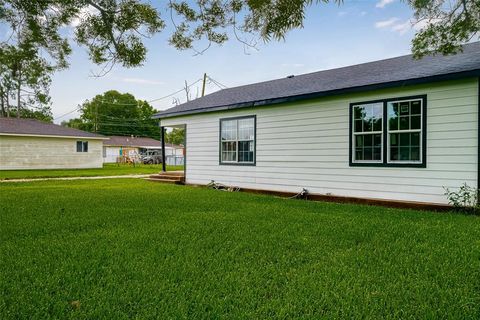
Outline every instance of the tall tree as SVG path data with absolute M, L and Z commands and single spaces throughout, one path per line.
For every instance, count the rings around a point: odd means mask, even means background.
M 51 81 L 51 75 L 54 69 L 46 60 L 37 56 L 35 49 L 27 44 L 22 44 L 18 46 L 6 45 L 0 45 L 0 56 L 2 59 L 2 65 L 0 68 L 0 96 L 3 116 L 32 117 L 44 120 L 51 120 L 50 98 L 48 93 Z M 14 101 L 15 107 L 10 103 Z
M 14 6 L 10 6 L 1 0 L 0 19 L 2 27 L 6 27 L 7 36 L 0 44 L 0 96 L 3 116 L 9 116 L 14 115 L 18 117 L 25 116 L 35 117 L 43 119 L 51 119 L 49 91 L 52 72 L 67 67 L 66 57 L 70 52 L 67 42 L 56 32 L 62 23 L 53 19 L 48 19 L 44 16 L 28 14 Z
M 157 120 L 152 119 L 153 114 L 157 111 L 150 105 L 146 101 L 138 100 L 132 95 L 128 93 L 122 94 L 115 90 L 111 90 L 104 93 L 84 102 L 80 107 L 80 111 L 81 115 L 79 119 L 72 119 L 67 122 L 63 122 L 62 125 L 75 128 L 106 135 L 117 135 L 126 136 L 130 135 L 151 137 L 157 139 L 161 138 Z

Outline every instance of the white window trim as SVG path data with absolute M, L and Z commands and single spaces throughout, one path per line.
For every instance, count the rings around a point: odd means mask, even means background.
M 244 116 L 229 118 L 220 119 L 220 133 L 219 131 L 220 139 L 220 164 L 224 164 L 247 165 L 254 165 L 256 162 L 256 120 L 254 115 L 250 116 Z M 238 121 L 244 119 L 253 119 L 253 132 L 254 140 L 242 140 L 238 139 L 239 135 L 239 128 Z M 239 142 L 252 142 L 254 147 L 253 150 L 253 161 L 239 161 Z M 222 123 L 225 121 L 236 121 L 236 134 L 237 140 L 222 140 Z M 236 156 L 236 161 L 223 161 L 223 142 L 236 142 L 236 148 L 235 152 Z
M 77 140 L 75 145 L 75 149 L 77 153 L 86 153 L 90 152 L 88 150 L 88 141 L 84 140 Z M 81 149 L 82 150 L 78 151 L 78 145 L 79 141 L 81 144 Z M 85 143 L 87 145 L 86 152 L 84 147 L 85 145 Z

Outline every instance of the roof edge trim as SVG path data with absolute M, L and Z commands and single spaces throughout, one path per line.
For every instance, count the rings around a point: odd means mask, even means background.
M 33 134 L 24 133 L 26 134 L 15 133 L 10 133 L 0 132 L 1 137 L 2 136 L 12 136 L 31 137 L 35 137 L 56 138 L 62 138 L 73 139 L 102 140 L 107 140 L 110 138 L 99 136 L 95 137 L 81 136 L 75 136 L 55 135 L 51 135 Z

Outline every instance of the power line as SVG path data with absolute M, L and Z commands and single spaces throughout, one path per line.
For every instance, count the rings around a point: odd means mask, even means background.
M 215 84 L 222 89 L 224 89 L 228 88 L 227 86 L 214 79 L 209 76 L 208 75 L 208 79 L 212 81 Z
M 168 98 L 185 90 L 185 87 L 184 88 L 178 90 L 168 95 L 158 98 L 146 101 L 148 103 L 154 102 Z M 139 101 L 135 103 L 116 103 L 102 100 L 101 102 L 106 104 L 117 105 L 138 105 L 140 101 Z M 196 84 L 201 81 L 202 81 L 202 79 L 198 79 L 193 83 L 187 86 L 186 87 L 187 88 L 188 88 Z
M 168 95 L 158 98 L 147 101 L 145 102 L 149 103 L 154 102 L 165 99 L 181 92 L 185 90 L 185 87 L 181 89 L 176 91 Z M 114 105 L 126 105 L 124 106 L 131 105 L 138 105 L 140 101 L 138 101 L 134 103 L 117 103 L 105 101 L 101 100 L 100 102 L 102 103 Z M 81 109 L 81 106 L 79 106 L 74 109 L 60 116 L 53 119 L 54 121 L 64 117 Z M 198 79 L 193 83 L 187 86 L 187 88 L 188 88 L 196 84 L 201 81 L 202 81 L 202 79 Z
M 65 116 L 77 111 L 78 111 L 82 108 L 78 106 L 79 107 L 75 107 L 77 108 L 60 116 L 53 119 L 53 120 L 57 120 L 64 117 Z
M 172 96 L 185 90 L 185 88 L 183 88 L 173 93 L 163 97 L 155 99 L 146 102 L 149 102 L 147 103 L 158 101 Z M 198 79 L 198 80 L 191 84 L 185 87 L 188 88 L 192 86 L 201 81 L 202 81 L 202 79 Z
M 196 81 L 189 85 L 172 93 L 162 97 L 146 101 L 148 103 L 150 103 L 162 100 L 173 96 L 185 90 L 185 88 L 189 88 L 203 80 L 204 79 L 197 79 Z M 105 101 L 102 100 L 99 102 L 112 105 L 121 105 L 128 106 L 137 105 L 141 102 L 139 101 L 138 101 L 134 103 L 117 103 Z M 217 81 L 209 76 L 207 76 L 207 78 L 221 89 L 229 88 L 227 86 Z M 54 121 L 64 117 L 75 112 L 79 111 L 81 108 L 81 106 L 79 106 L 74 109 L 60 116 L 53 119 Z M 124 120 L 138 120 L 136 119 L 121 119 Z

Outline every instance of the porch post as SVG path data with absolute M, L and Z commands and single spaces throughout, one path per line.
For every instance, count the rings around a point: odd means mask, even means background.
M 166 172 L 166 164 L 165 147 L 165 127 L 161 126 L 161 143 L 162 161 L 162 171 L 165 172 Z

